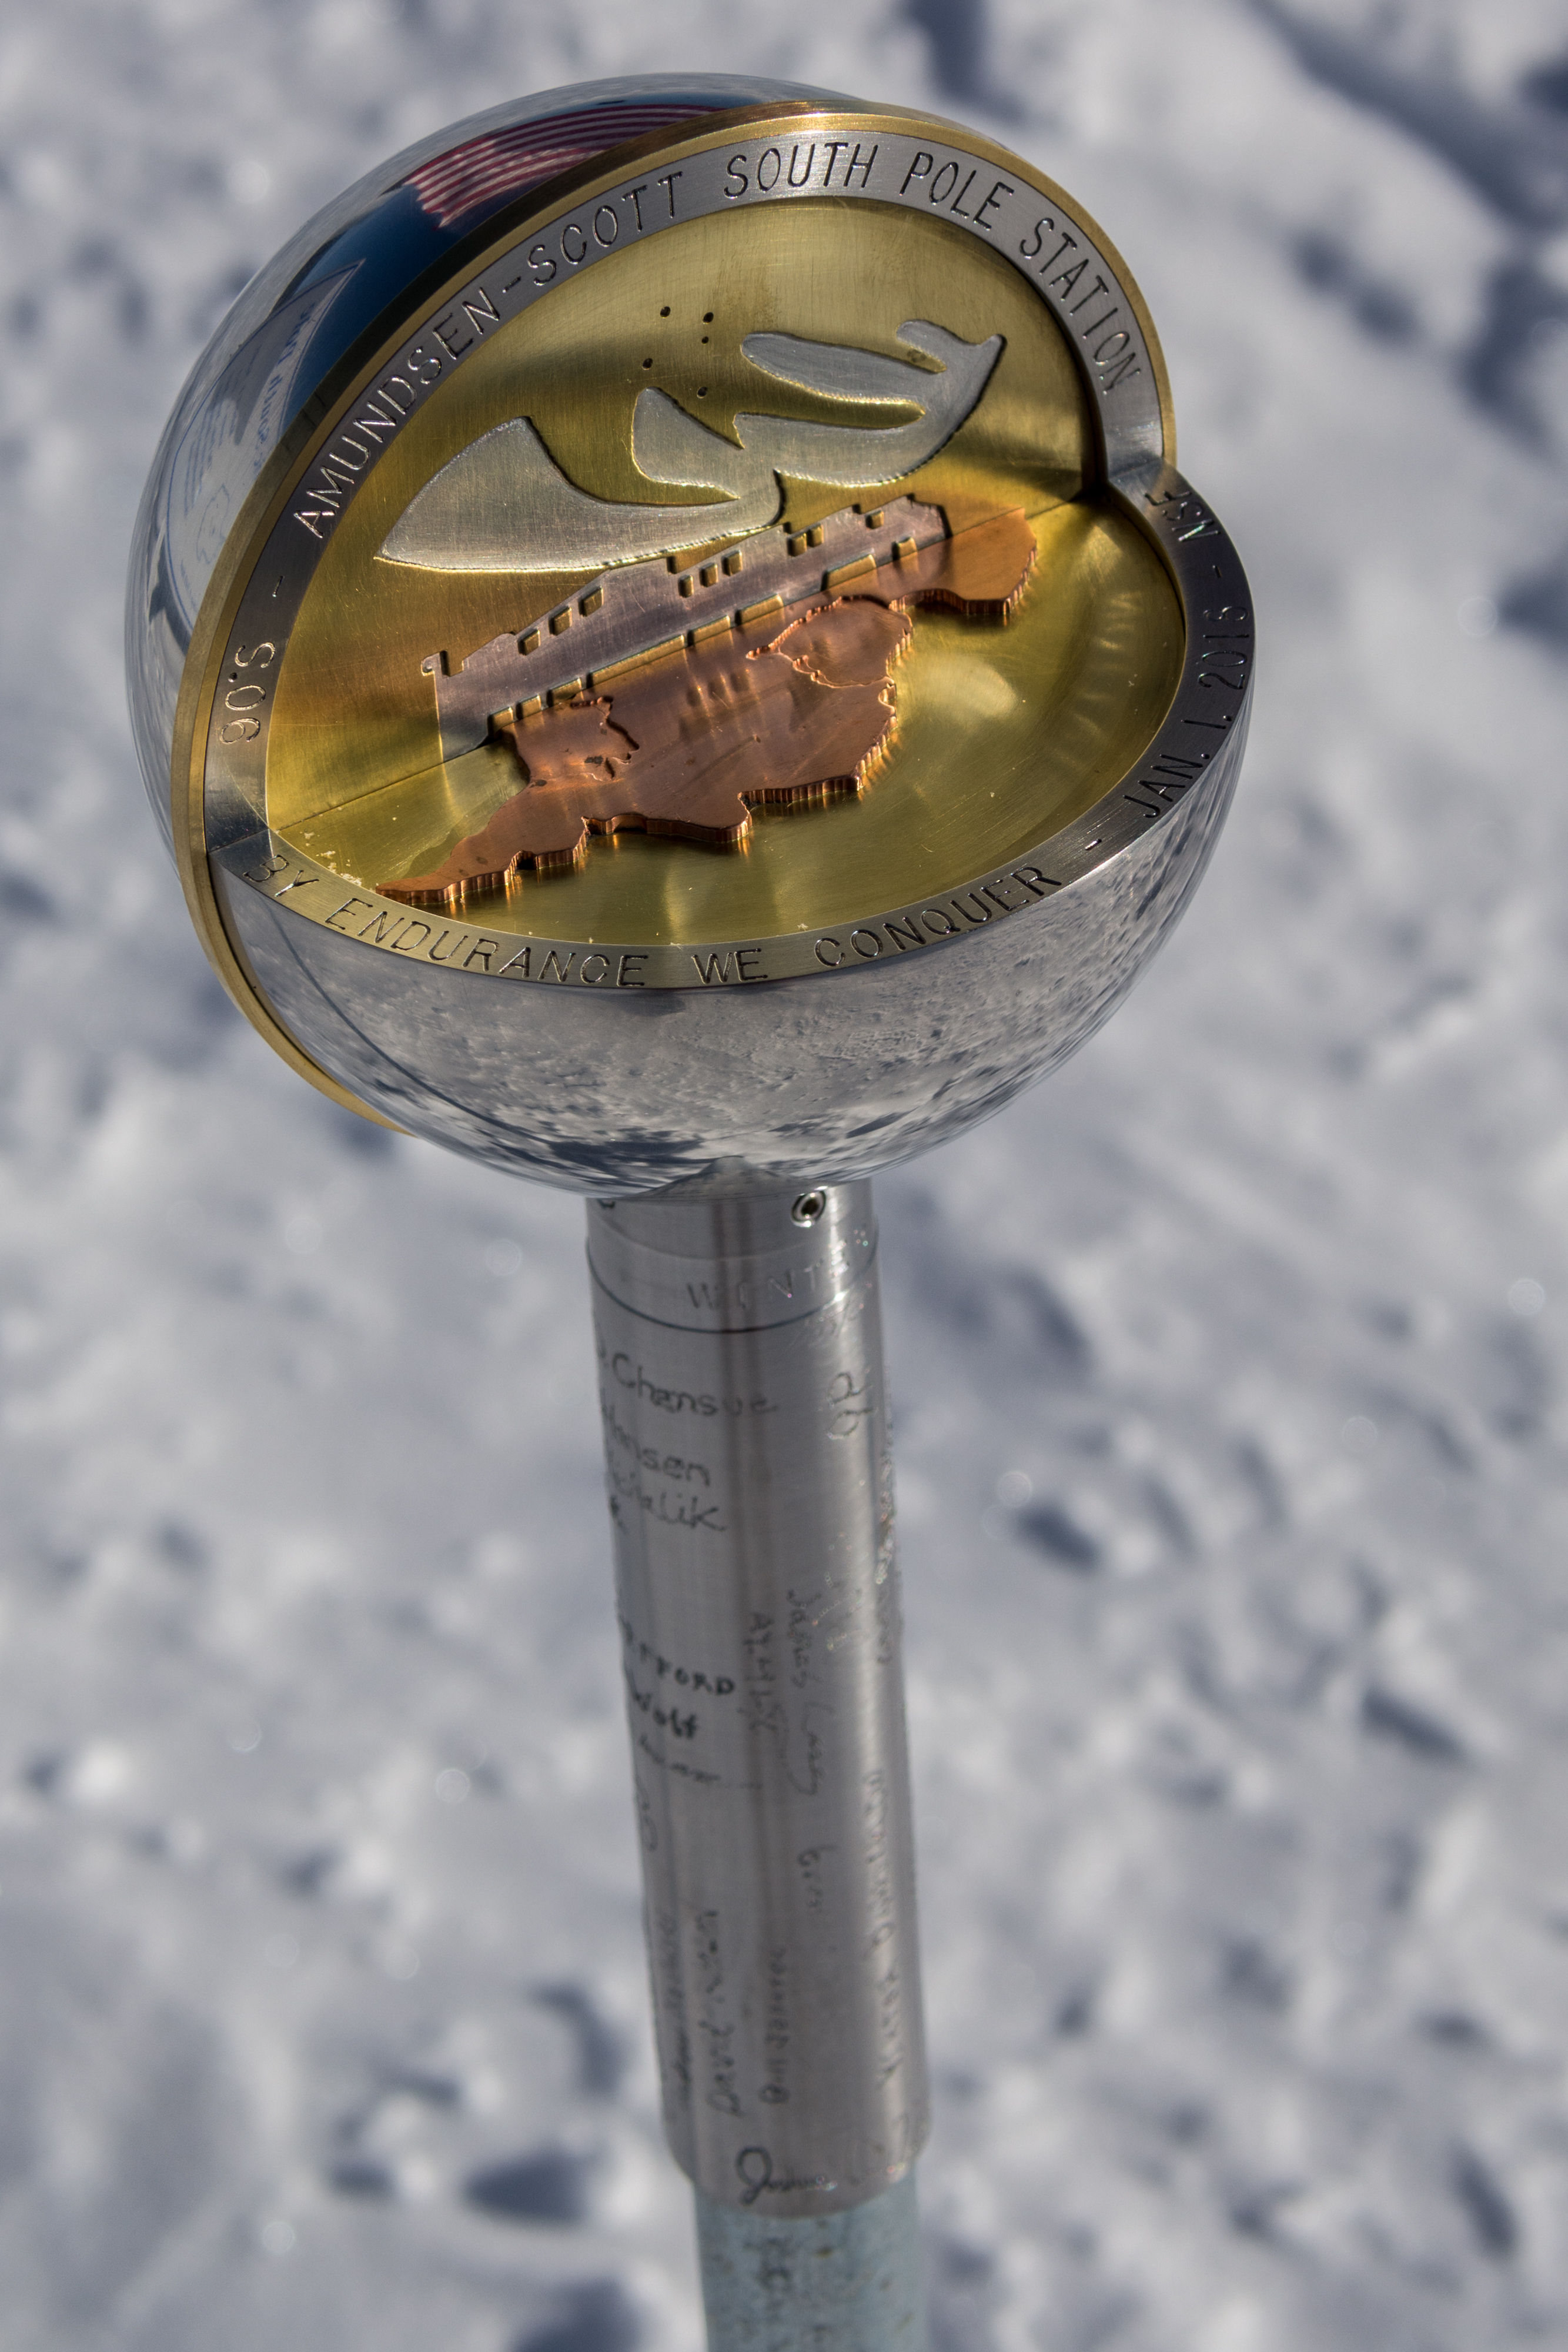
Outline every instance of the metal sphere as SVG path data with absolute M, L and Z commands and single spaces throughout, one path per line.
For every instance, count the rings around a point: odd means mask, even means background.
M 1175 467 L 1169 397 L 1155 334 L 1123 264 L 1082 211 L 1017 158 L 956 127 L 789 84 L 662 77 L 557 90 L 476 117 L 394 158 L 317 215 L 246 288 L 192 373 L 161 446 L 136 526 L 126 616 L 132 718 L 148 790 L 206 951 L 248 1018 L 305 1077 L 360 1111 L 507 1171 L 600 1196 L 814 1186 L 858 1179 L 965 1129 L 1055 1066 L 1106 1018 L 1166 934 L 1201 875 L 1235 785 L 1251 700 L 1250 598 L 1229 540 Z M 730 599 L 718 619 L 685 632 L 694 666 L 712 635 L 750 625 L 739 573 L 769 527 L 825 598 L 891 593 L 888 548 L 824 569 L 835 530 L 894 533 L 865 486 L 952 533 L 1012 497 L 1040 551 L 1001 656 L 974 622 L 922 614 L 889 691 L 891 765 L 847 775 L 834 805 L 768 809 L 761 752 L 736 843 L 661 839 L 595 815 L 575 874 L 508 869 L 504 888 L 453 884 L 438 905 L 389 827 L 444 845 L 482 827 L 544 721 L 618 696 L 601 652 L 634 549 L 592 562 L 438 549 L 413 509 L 485 544 L 531 527 L 465 491 L 476 446 L 580 451 L 571 509 L 623 533 L 645 509 L 612 484 L 647 476 L 634 418 L 660 425 L 671 449 L 645 513 L 684 516 L 725 465 L 759 491 L 725 558 L 637 556 L 647 597 Z M 901 474 L 838 456 L 846 436 L 804 414 L 818 396 L 876 447 L 875 402 L 937 412 L 933 386 L 971 352 L 988 388 Z M 541 637 L 554 683 L 486 716 L 479 659 L 491 629 L 519 673 Z M 767 415 L 701 408 L 743 364 L 789 383 Z M 554 444 L 507 411 L 525 378 L 563 404 Z M 454 652 L 423 653 L 405 610 L 442 615 Z M 476 726 L 455 720 L 466 661 Z M 810 285 L 810 316 L 777 297 Z M 654 344 L 673 310 L 685 341 Z

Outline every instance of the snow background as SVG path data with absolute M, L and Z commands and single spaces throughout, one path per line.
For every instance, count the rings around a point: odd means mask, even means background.
M 576 1201 L 516 1186 L 340 1116 L 268 1056 L 207 975 L 141 798 L 120 682 L 123 554 L 155 436 L 187 367 L 239 285 L 307 214 L 387 152 L 517 89 L 680 65 L 778 74 L 958 114 L 1031 154 L 1105 223 L 1161 322 L 1189 471 L 1241 546 L 1262 614 L 1262 691 L 1242 793 L 1197 909 L 1126 1009 L 1062 1076 L 961 1144 L 881 1181 L 936 2129 L 922 2171 L 939 2352 L 1501 2352 L 1568 2331 L 1568 1623 L 1563 1579 L 1567 1165 L 1562 960 L 1568 919 L 1568 43 L 1558 1 L 794 0 L 781 12 L 650 0 L 574 11 L 526 0 L 56 0 L 11 14 L 0 40 L 5 789 L 0 819 L 3 1572 L 0 1576 L 0 2252 L 9 2352 L 672 2352 L 699 2340 L 688 2197 L 658 2138 Z

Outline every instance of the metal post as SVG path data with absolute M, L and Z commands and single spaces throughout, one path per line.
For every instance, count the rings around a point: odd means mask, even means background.
M 912 2169 L 927 2131 L 890 1470 L 872 1202 L 866 1176 L 961 1133 L 1058 1064 L 1105 1020 L 1177 919 L 1203 871 L 1237 781 L 1253 694 L 1250 591 L 1219 521 L 1176 468 L 1170 390 L 1142 300 L 1103 233 L 1057 186 L 954 124 L 793 85 L 682 74 L 541 92 L 431 136 L 328 205 L 241 294 L 180 395 L 141 506 L 127 592 L 127 671 L 142 773 L 205 950 L 237 1005 L 291 1066 L 341 1106 L 497 1169 L 593 1193 L 589 1239 L 665 2128 L 696 2192 L 710 2337 L 716 2352 L 915 2352 L 923 2339 Z M 848 425 L 842 405 L 891 392 L 915 423 Z M 370 238 L 378 257 L 371 292 L 337 299 Z
M 695 2182 L 711 2352 L 863 2352 L 925 2344 L 912 2168 L 927 2127 L 888 1428 L 871 1187 L 863 1181 L 813 1191 L 591 1206 L 589 1220 L 599 1371 L 665 2127 L 674 2155 Z

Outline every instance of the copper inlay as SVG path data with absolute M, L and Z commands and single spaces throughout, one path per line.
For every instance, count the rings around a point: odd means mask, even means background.
M 462 839 L 435 871 L 377 885 L 382 894 L 413 905 L 458 907 L 469 893 L 501 887 L 520 870 L 570 867 L 586 856 L 590 836 L 628 829 L 719 845 L 740 842 L 751 829 L 753 806 L 857 791 L 890 738 L 894 722 L 891 669 L 912 635 L 903 607 L 935 604 L 1001 624 L 1021 593 L 1035 558 L 1035 541 L 1024 513 L 1016 509 L 857 578 L 851 594 L 703 633 L 703 641 L 632 672 L 610 693 L 531 714 L 497 730 L 514 748 L 528 782 L 479 831 Z

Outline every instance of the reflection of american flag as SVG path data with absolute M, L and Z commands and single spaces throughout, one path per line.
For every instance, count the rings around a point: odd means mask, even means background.
M 690 100 L 625 101 L 544 117 L 476 138 L 423 164 L 403 183 L 415 190 L 422 210 L 442 228 L 449 228 L 469 215 L 496 208 L 501 203 L 626 142 L 712 110 Z

